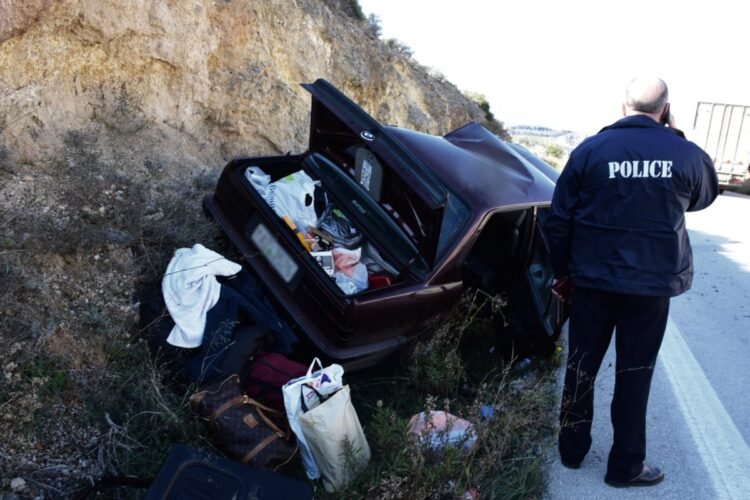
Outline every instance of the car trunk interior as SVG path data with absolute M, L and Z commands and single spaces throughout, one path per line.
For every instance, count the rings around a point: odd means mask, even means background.
M 314 180 L 318 180 L 315 175 L 304 168 L 304 156 L 288 156 L 286 157 L 255 158 L 251 161 L 243 162 L 240 167 L 244 177 L 244 171 L 249 167 L 253 166 L 258 167 L 271 177 L 271 183 L 304 169 Z M 334 293 L 340 296 L 343 294 L 332 277 L 327 276 L 321 266 L 315 265 L 315 261 L 311 259 L 309 268 L 320 277 L 322 282 L 326 284 Z M 393 275 L 389 285 L 380 285 L 376 288 L 369 288 L 352 295 L 365 298 L 369 293 L 391 287 L 403 282 L 403 275 Z M 281 218 L 272 217 L 273 220 L 277 220 L 277 229 L 293 234 L 293 230 L 285 225 Z M 263 201 L 272 214 L 271 208 L 262 197 L 250 184 L 245 178 L 249 188 L 259 203 Z M 362 245 L 373 245 L 379 252 L 384 251 L 379 247 L 380 243 L 370 239 L 365 235 Z M 299 254 L 304 254 L 305 249 L 300 242 L 294 241 L 298 245 Z M 367 228 L 358 228 L 364 233 Z M 322 189 L 326 192 L 326 185 Z M 346 216 L 345 210 L 341 209 Z
M 552 347 L 554 330 L 550 295 L 548 289 L 552 276 L 549 260 L 542 248 L 543 244 L 538 227 L 536 207 L 494 213 L 486 223 L 465 262 L 464 271 L 465 283 L 470 287 L 478 288 L 491 295 L 499 294 L 505 298 L 508 304 L 504 312 L 505 322 L 501 320 L 496 328 L 506 355 L 524 356 L 547 351 Z

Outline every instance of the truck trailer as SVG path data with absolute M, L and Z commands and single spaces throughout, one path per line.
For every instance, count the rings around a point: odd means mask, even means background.
M 750 105 L 741 105 L 706 102 L 698 102 L 693 125 L 693 139 L 698 144 L 712 157 L 717 173 L 721 192 L 727 190 L 750 194 Z

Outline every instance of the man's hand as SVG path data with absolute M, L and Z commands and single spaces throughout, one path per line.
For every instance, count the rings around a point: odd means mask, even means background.
M 676 121 L 673 114 L 672 114 L 670 109 L 670 111 L 667 118 L 667 124 L 669 128 L 677 129 Z
M 552 283 L 551 290 L 552 294 L 562 302 L 569 302 L 572 290 L 572 282 L 569 276 L 560 279 L 554 278 Z

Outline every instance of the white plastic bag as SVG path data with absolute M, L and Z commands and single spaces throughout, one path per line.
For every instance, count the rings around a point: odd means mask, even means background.
M 314 207 L 314 192 L 316 183 L 305 171 L 299 171 L 271 183 L 267 186 L 264 198 L 277 215 L 282 218 L 285 214 L 289 216 L 300 231 L 306 231 L 308 226 L 314 226 L 317 219 Z
M 358 293 L 367 289 L 369 284 L 368 281 L 368 275 L 366 266 L 364 264 L 358 263 L 347 273 L 343 272 L 335 272 L 333 276 L 334 276 L 336 283 L 343 292 L 347 295 L 352 295 Z
M 291 380 L 283 386 L 282 390 L 287 418 L 291 429 L 296 435 L 304 468 L 309 479 L 315 479 L 319 477 L 320 473 L 306 441 L 299 422 L 300 416 L 308 410 L 317 406 L 320 402 L 316 391 L 324 396 L 329 396 L 342 388 L 343 384 L 342 380 L 344 371 L 340 365 L 336 364 L 323 368 L 319 359 L 315 358 L 311 364 L 306 375 Z M 305 386 L 313 387 L 315 391 L 309 389 Z M 316 365 L 320 368 L 313 372 Z
M 301 415 L 299 422 L 306 441 L 321 475 L 325 489 L 329 492 L 341 490 L 353 478 L 366 467 L 371 455 L 370 449 L 350 397 L 350 389 L 347 385 L 314 408 Z
M 351 250 L 344 248 L 334 248 L 332 252 L 334 269 L 333 275 L 338 286 L 345 294 L 350 295 L 366 290 L 368 287 L 368 273 L 367 268 L 364 264 L 360 262 L 361 254 L 361 248 Z
M 245 172 L 245 177 L 264 199 L 267 197 L 267 188 L 271 181 L 271 177 L 267 174 L 258 166 L 249 166 Z
M 287 214 L 299 230 L 304 232 L 308 226 L 315 226 L 317 219 L 314 207 L 314 191 L 319 182 L 315 181 L 302 169 L 272 183 L 271 176 L 265 173 L 260 167 L 250 166 L 245 171 L 245 177 L 281 219 Z

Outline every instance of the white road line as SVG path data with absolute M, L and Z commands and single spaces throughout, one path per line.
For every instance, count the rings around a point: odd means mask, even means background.
M 677 327 L 670 317 L 659 357 L 671 383 L 675 395 L 695 443 L 699 454 L 711 478 L 717 497 L 721 499 L 750 499 L 750 448 L 725 409 Z

